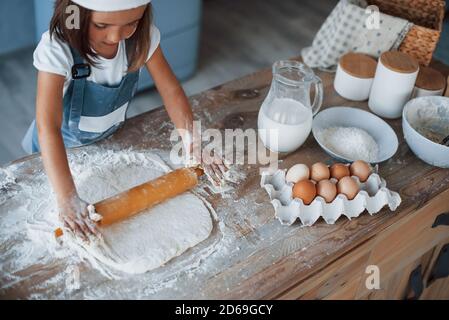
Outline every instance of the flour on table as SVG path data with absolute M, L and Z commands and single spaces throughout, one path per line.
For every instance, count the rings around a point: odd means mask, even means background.
M 201 199 L 189 192 L 187 192 L 123 221 L 99 229 L 104 237 L 104 241 L 97 241 L 86 244 L 75 238 L 69 233 L 65 233 L 63 245 L 72 247 L 84 257 L 100 268 L 106 266 L 126 273 L 135 274 L 142 273 L 159 267 L 207 238 L 211 232 L 213 226 L 210 212 Z M 158 177 L 171 170 L 156 154 L 132 154 L 121 153 L 120 156 L 115 155 L 102 163 L 90 162 L 80 163 L 71 167 L 76 186 L 81 198 L 89 203 L 94 203 Z M 56 212 L 53 208 L 50 213 L 42 212 L 40 219 L 48 220 L 49 225 L 54 226 L 58 221 Z
M 247 239 L 236 235 L 230 226 L 236 221 L 240 225 L 252 224 L 258 225 L 261 220 L 254 213 L 261 204 L 257 203 L 256 193 L 242 202 L 235 190 L 213 195 L 206 178 L 202 176 L 199 186 L 181 196 L 188 196 L 186 201 L 175 198 L 159 206 L 168 206 L 164 213 L 164 221 L 175 220 L 171 227 L 178 227 L 184 222 L 182 232 L 189 232 L 186 242 L 178 243 L 178 247 L 157 252 L 158 263 L 153 258 L 141 259 L 140 250 L 145 254 L 155 247 L 151 244 L 147 247 L 142 244 L 152 242 L 147 233 L 135 238 L 133 233 L 125 241 L 138 242 L 134 248 L 128 252 L 129 246 L 119 247 L 105 236 L 105 245 L 89 246 L 69 238 L 70 234 L 64 233 L 62 246 L 54 239 L 54 230 L 61 226 L 55 208 L 54 196 L 39 158 L 34 158 L 27 162 L 11 165 L 0 176 L 9 177 L 0 192 L 0 297 L 18 299 L 174 299 L 208 298 L 210 293 L 205 290 L 204 282 L 235 263 L 235 241 L 247 243 Z M 126 181 L 125 189 L 152 179 L 176 167 L 170 160 L 170 151 L 157 149 L 145 151 L 131 149 L 116 151 L 96 146 L 89 146 L 68 151 L 68 155 L 71 171 L 79 188 L 83 184 L 83 196 L 91 203 L 107 195 L 103 186 L 105 181 L 99 178 L 107 176 L 108 187 L 116 193 L 121 192 Z M 140 230 L 144 228 L 133 221 L 137 216 L 108 227 Z M 216 210 L 206 199 L 222 198 L 223 204 Z M 257 241 L 249 245 L 238 245 L 249 254 Z M 163 266 L 147 272 L 136 274 L 159 264 L 167 260 Z M 240 179 L 244 176 L 235 165 L 232 170 Z M 259 234 L 259 240 L 269 238 Z M 181 215 L 174 215 L 175 208 Z M 148 215 L 154 215 L 156 207 Z M 191 212 L 194 207 L 197 211 Z

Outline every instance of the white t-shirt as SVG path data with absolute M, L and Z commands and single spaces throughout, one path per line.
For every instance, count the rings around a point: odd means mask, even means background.
M 64 89 L 63 93 L 65 94 L 69 86 L 72 79 L 71 71 L 74 61 L 68 44 L 60 39 L 55 35 L 50 39 L 49 30 L 43 34 L 37 47 L 34 52 L 34 65 L 38 70 L 61 75 L 65 77 Z M 125 40 L 120 41 L 117 53 L 115 57 L 111 59 L 107 59 L 99 56 L 97 62 L 97 67 L 91 66 L 91 74 L 87 80 L 104 85 L 113 86 L 119 84 L 127 72 L 128 65 L 125 44 Z M 157 48 L 160 42 L 160 33 L 157 27 L 152 24 L 150 35 L 151 42 L 147 60 L 149 60 Z

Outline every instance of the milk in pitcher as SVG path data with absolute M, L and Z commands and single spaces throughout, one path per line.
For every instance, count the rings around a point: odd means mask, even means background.
M 275 152 L 289 152 L 297 149 L 304 143 L 311 131 L 313 118 L 312 109 L 304 106 L 301 102 L 288 98 L 276 98 L 269 103 L 273 104 L 269 108 L 265 105 L 267 102 L 262 105 L 258 118 L 258 122 L 259 136 L 266 147 Z
M 275 152 L 290 152 L 294 151 L 304 143 L 311 131 L 312 125 L 312 119 L 321 107 L 323 99 L 323 87 L 321 79 L 315 75 L 312 69 L 305 65 L 297 61 L 291 60 L 281 60 L 273 63 L 273 77 L 270 89 L 259 111 L 258 120 L 258 126 L 260 139 L 267 148 Z M 315 89 L 313 103 L 311 103 L 311 88 Z

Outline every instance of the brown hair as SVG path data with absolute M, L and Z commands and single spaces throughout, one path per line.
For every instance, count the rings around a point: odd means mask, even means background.
M 78 6 L 80 13 L 80 29 L 68 29 L 65 22 L 67 17 L 66 8 L 71 5 L 76 5 L 70 0 L 56 0 L 53 16 L 50 23 L 50 38 L 55 34 L 62 40 L 68 43 L 72 48 L 76 49 L 85 60 L 91 65 L 96 65 L 95 59 L 98 59 L 98 55 L 93 51 L 87 39 L 91 15 L 92 11 L 81 6 Z M 134 72 L 144 65 L 147 59 L 150 46 L 150 29 L 152 21 L 152 7 L 149 3 L 143 15 L 139 22 L 135 32 L 127 41 L 128 68 L 128 72 Z

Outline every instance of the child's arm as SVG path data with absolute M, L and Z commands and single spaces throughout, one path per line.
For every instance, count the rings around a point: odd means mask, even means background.
M 158 47 L 147 63 L 147 68 L 150 73 L 161 96 L 166 109 L 177 130 L 182 129 L 192 132 L 193 123 L 193 115 L 187 98 L 182 87 L 174 74 L 164 56 L 160 47 Z
M 193 114 L 188 100 L 183 89 L 170 67 L 164 56 L 160 46 L 159 46 L 149 60 L 146 65 L 162 98 L 164 104 L 169 116 L 178 130 L 182 129 L 190 133 L 189 138 L 181 134 L 185 146 L 190 143 L 190 152 L 192 152 L 193 122 Z M 214 180 L 216 184 L 224 179 L 224 174 L 228 169 L 221 158 L 216 157 L 216 159 L 206 162 L 202 161 L 206 174 Z
M 59 75 L 39 71 L 38 78 L 36 105 L 36 123 L 43 161 L 45 169 L 57 198 L 59 209 L 60 218 L 64 224 L 78 235 L 85 239 L 90 234 L 99 234 L 93 223 L 88 219 L 87 210 L 86 211 L 87 204 L 78 197 L 74 182 L 70 171 L 65 148 L 61 132 L 63 109 L 62 105 L 63 95 L 64 77 Z

